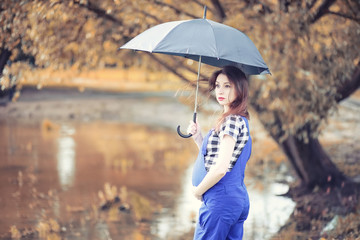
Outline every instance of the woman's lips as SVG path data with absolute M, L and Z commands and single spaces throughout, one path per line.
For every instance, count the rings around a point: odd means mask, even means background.
M 218 100 L 221 101 L 225 100 L 226 99 L 222 97 L 218 97 Z

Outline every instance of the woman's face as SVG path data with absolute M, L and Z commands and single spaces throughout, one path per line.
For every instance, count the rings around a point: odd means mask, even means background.
M 234 86 L 234 84 L 230 82 L 227 76 L 223 74 L 219 74 L 216 80 L 215 85 L 215 90 L 216 98 L 220 105 L 224 106 L 225 110 L 227 111 L 230 105 L 236 98 L 236 92 Z

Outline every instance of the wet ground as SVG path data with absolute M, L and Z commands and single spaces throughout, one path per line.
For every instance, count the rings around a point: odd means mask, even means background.
M 192 197 L 190 189 L 190 180 L 192 164 L 197 153 L 197 149 L 191 141 L 180 138 L 174 130 L 179 123 L 185 129 L 193 110 L 179 102 L 172 92 L 123 94 L 88 91 L 80 93 L 76 90 L 46 89 L 39 91 L 35 89 L 24 89 L 18 102 L 0 107 L 0 186 L 1 190 L 0 205 L 0 239 L 23 236 L 34 240 L 40 237 L 51 239 L 185 239 L 194 228 L 199 202 Z M 251 201 L 251 208 L 249 217 L 245 224 L 245 239 L 269 239 L 287 220 L 294 208 L 294 203 L 289 199 L 277 195 L 287 192 L 288 186 L 284 183 L 292 181 L 291 172 L 283 161 L 281 153 L 258 127 L 256 121 L 252 119 L 254 126 L 254 158 L 263 160 L 260 166 L 256 160 L 248 166 L 246 181 Z M 340 128 L 340 133 L 335 133 L 339 140 L 352 142 L 353 137 Z M 199 118 L 205 129 L 210 120 L 200 114 Z M 322 138 L 328 137 L 330 133 L 325 133 Z

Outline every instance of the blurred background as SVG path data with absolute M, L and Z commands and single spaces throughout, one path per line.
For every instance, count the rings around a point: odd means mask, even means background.
M 0 7 L 0 239 L 192 239 L 198 209 L 201 203 L 191 195 L 191 170 L 198 151 L 192 140 L 180 138 L 174 129 L 180 124 L 184 131 L 192 117 L 197 69 L 197 62 L 176 57 L 117 49 L 122 45 L 150 27 L 169 21 L 202 18 L 204 5 L 208 7 L 207 18 L 236 28 L 247 34 L 257 47 L 271 71 L 271 75 L 250 77 L 250 125 L 254 143 L 251 159 L 247 165 L 245 182 L 248 188 L 251 204 L 250 215 L 245 224 L 245 239 L 356 239 L 360 237 L 359 169 L 360 95 L 360 2 L 355 0 L 247 0 L 243 1 L 223 0 L 103 0 L 52 0 L 46 1 L 2 0 Z M 204 133 L 213 126 L 221 110 L 207 92 L 207 84 L 204 80 L 200 86 L 198 116 Z M 201 78 L 205 79 L 217 68 L 202 65 Z

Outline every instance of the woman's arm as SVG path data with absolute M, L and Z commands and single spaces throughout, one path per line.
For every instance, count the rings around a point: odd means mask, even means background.
M 197 199 L 201 199 L 201 196 L 209 189 L 222 179 L 225 175 L 229 167 L 231 159 L 234 149 L 236 143 L 234 138 L 228 135 L 224 135 L 223 139 L 221 141 L 219 148 L 219 152 L 218 157 L 216 161 L 216 164 L 211 167 L 210 170 L 199 185 L 192 190 Z

